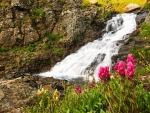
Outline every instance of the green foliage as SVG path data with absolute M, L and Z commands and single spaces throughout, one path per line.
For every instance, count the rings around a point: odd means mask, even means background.
M 43 9 L 41 8 L 38 9 L 30 11 L 32 12 L 30 13 L 36 17 L 44 17 L 45 15 L 45 13 Z
M 3 47 L 1 48 L 0 49 L 0 53 L 4 53 L 9 51 L 9 49 Z
M 136 88 L 136 96 L 139 109 L 140 113 L 149 113 L 150 109 L 150 92 L 147 92 L 145 89 L 144 91 L 143 84 L 140 84 L 134 88 Z M 141 91 L 138 91 L 139 90 Z
M 144 9 L 150 9 L 150 3 L 146 3 L 144 7 Z
M 63 51 L 63 48 L 57 48 L 55 47 L 54 49 L 54 53 L 57 55 L 61 55 Z
M 44 36 L 52 41 L 56 41 L 61 38 L 63 37 L 63 36 L 59 34 L 55 35 L 57 34 L 46 34 L 48 35 Z
M 141 29 L 142 29 L 141 34 L 142 37 L 150 37 L 150 25 L 149 25 L 144 22 L 143 24 L 142 22 Z

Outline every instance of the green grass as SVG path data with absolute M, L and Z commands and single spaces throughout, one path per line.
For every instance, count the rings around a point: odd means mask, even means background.
M 149 25 L 144 22 L 143 24 L 142 22 L 141 28 L 142 30 L 140 34 L 142 37 L 150 37 L 150 25 Z

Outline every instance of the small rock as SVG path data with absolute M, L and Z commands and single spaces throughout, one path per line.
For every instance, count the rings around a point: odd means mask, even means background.
M 2 89 L 0 89 L 0 101 L 4 96 L 4 91 L 3 93 Z
M 98 2 L 98 0 L 89 0 L 90 3 L 94 5 L 96 5 Z
M 128 5 L 125 7 L 125 12 L 129 12 L 135 10 L 135 9 L 139 9 L 141 7 L 137 4 L 134 4 L 132 3 Z

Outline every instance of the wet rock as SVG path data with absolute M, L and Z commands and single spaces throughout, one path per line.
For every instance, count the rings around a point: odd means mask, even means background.
M 59 82 L 55 82 L 57 83 L 52 84 L 52 88 L 59 90 L 64 90 L 64 89 L 63 85 Z
M 137 4 L 130 3 L 132 4 L 127 5 L 124 10 L 126 11 L 124 12 L 130 12 L 134 10 L 139 9 L 141 7 Z

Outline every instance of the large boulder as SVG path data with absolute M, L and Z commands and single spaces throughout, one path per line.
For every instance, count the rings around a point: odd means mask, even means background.
M 136 9 L 139 9 L 141 7 L 137 4 L 130 3 L 132 4 L 127 5 L 124 10 L 126 11 L 124 12 L 130 12 Z

